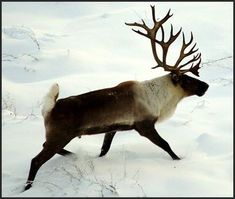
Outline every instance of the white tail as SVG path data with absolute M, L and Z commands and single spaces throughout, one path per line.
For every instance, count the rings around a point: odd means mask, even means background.
M 47 115 L 52 109 L 54 107 L 59 94 L 59 85 L 56 83 L 54 83 L 51 87 L 49 91 L 44 98 L 43 103 L 42 109 L 41 112 L 43 117 L 45 118 Z

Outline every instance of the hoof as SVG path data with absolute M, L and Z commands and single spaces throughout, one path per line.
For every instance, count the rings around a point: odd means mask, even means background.
M 107 152 L 106 152 L 103 150 L 101 150 L 101 152 L 99 156 L 100 157 L 104 156 Z
M 177 156 L 172 159 L 174 160 L 180 160 L 182 159 Z
M 175 154 L 171 154 L 171 158 L 174 160 L 180 160 L 180 158 Z
M 32 183 L 34 182 L 27 182 L 25 186 L 24 191 L 25 191 L 31 188 L 32 187 Z

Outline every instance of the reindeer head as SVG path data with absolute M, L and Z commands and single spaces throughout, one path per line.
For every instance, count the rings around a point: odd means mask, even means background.
M 199 50 L 195 49 L 196 43 L 191 47 L 191 49 L 186 52 L 185 51 L 192 43 L 193 39 L 193 35 L 191 31 L 191 37 L 188 43 L 187 41 L 186 43 L 184 33 L 182 33 L 183 37 L 183 42 L 181 47 L 180 54 L 174 65 L 170 65 L 166 63 L 166 61 L 168 50 L 171 44 L 177 39 L 181 32 L 182 28 L 175 34 L 173 34 L 173 27 L 171 24 L 170 38 L 165 42 L 165 34 L 163 24 L 174 14 L 170 14 L 170 9 L 164 18 L 158 21 L 156 20 L 155 13 L 155 7 L 151 5 L 152 13 L 152 17 L 154 25 L 153 28 L 148 27 L 142 19 L 142 23 L 125 23 L 126 25 L 138 27 L 143 28 L 147 33 L 140 32 L 142 31 L 131 29 L 135 32 L 150 39 L 151 43 L 152 51 L 154 58 L 157 63 L 157 66 L 151 68 L 153 69 L 161 67 L 166 71 L 170 71 L 171 80 L 175 85 L 179 84 L 185 91 L 189 95 L 195 95 L 202 96 L 207 90 L 209 86 L 208 84 L 195 78 L 189 76 L 184 73 L 190 72 L 194 75 L 199 76 L 199 72 L 201 60 L 201 53 L 194 54 Z M 156 44 L 160 45 L 162 49 L 162 58 L 160 59 L 157 53 Z M 159 29 L 161 29 L 161 40 L 156 39 L 157 34 Z M 183 63 L 182 62 L 183 60 L 190 57 L 190 54 L 194 56 Z M 190 63 L 191 67 L 187 67 Z

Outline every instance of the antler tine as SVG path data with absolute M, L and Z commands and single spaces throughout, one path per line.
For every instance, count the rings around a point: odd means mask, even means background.
M 141 19 L 141 20 L 143 24 L 138 23 L 134 22 L 136 23 L 125 23 L 125 25 L 131 26 L 135 26 L 145 29 L 148 33 L 149 29 L 145 23 L 143 19 Z M 133 31 L 148 38 L 149 38 L 148 34 L 146 34 L 142 32 L 139 30 L 132 29 Z
M 152 18 L 154 23 L 157 23 L 155 16 L 155 6 L 153 5 L 154 6 L 150 5 L 151 6 L 152 14 Z
M 180 51 L 180 55 L 176 62 L 174 66 L 174 68 L 178 68 L 179 65 L 182 60 L 188 56 L 196 52 L 199 49 L 195 50 L 192 50 L 195 48 L 196 44 L 195 42 L 194 46 L 188 51 L 190 52 L 186 53 L 184 52 L 188 46 L 192 43 L 193 39 L 193 35 L 191 31 L 191 37 L 189 42 L 187 44 L 185 41 L 184 31 L 183 33 L 183 41 L 182 46 Z
M 191 31 L 191 37 L 189 42 L 187 43 L 189 44 L 185 44 L 188 46 L 192 43 L 193 39 L 193 33 Z
M 161 42 L 164 43 L 165 34 L 163 26 L 161 24 L 160 28 L 162 33 L 162 38 Z
M 194 65 L 193 63 L 189 69 L 180 70 L 180 73 L 183 74 L 187 72 L 190 72 L 199 77 L 199 73 L 198 70 L 200 69 L 201 59 L 201 58 L 200 58 L 198 63 L 194 66 Z M 200 56 L 201 57 L 201 53 Z
M 144 23 L 142 24 L 134 22 L 136 23 L 125 23 L 126 25 L 131 26 L 137 26 L 142 28 L 146 30 L 147 31 L 150 29 L 148 28 L 143 20 L 143 19 L 140 20 Z
M 190 49 L 188 53 L 185 54 L 190 54 L 190 55 L 196 52 L 198 49 L 194 50 L 194 49 L 196 45 L 196 42 L 191 49 Z
M 190 44 L 191 44 L 193 40 L 193 35 L 191 31 L 191 37 L 189 42 L 187 44 L 185 41 L 185 37 L 183 32 L 183 42 L 182 47 L 184 51 Z
M 200 58 L 198 63 L 193 67 L 191 67 L 189 71 L 195 75 L 199 77 L 199 73 L 198 70 L 200 69 L 201 59 L 202 58 Z
M 160 25 L 161 25 L 166 22 L 169 18 L 173 16 L 173 14 L 170 14 L 171 9 L 169 9 L 168 13 L 166 15 L 163 19 L 159 21 Z
M 132 29 L 133 31 L 148 38 L 149 38 L 147 34 L 143 33 L 142 32 L 138 30 Z
M 193 58 L 184 64 L 183 64 L 177 68 L 179 70 L 185 66 L 195 61 L 196 61 L 201 57 L 201 53 L 199 53 L 195 56 L 194 54 Z
M 182 28 L 180 28 L 180 29 L 174 36 L 173 31 L 173 27 L 171 23 L 171 30 L 169 39 L 166 43 L 169 45 L 175 41 L 181 32 L 182 30 Z
M 134 22 L 136 23 L 125 23 L 126 25 L 131 26 L 135 26 L 145 29 L 148 33 L 149 29 L 149 28 L 145 23 L 143 19 L 141 19 L 142 23 L 143 24 L 138 23 Z
M 165 16 L 165 17 L 158 22 L 156 21 L 155 12 L 155 6 L 152 6 L 151 4 L 152 13 L 152 17 L 153 21 L 155 24 L 158 23 L 161 25 L 167 21 L 172 15 L 173 17 L 173 14 L 170 14 L 171 9 L 170 8 L 168 12 Z

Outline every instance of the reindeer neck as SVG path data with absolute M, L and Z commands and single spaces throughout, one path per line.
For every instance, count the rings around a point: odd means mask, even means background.
M 158 121 L 161 121 L 171 116 L 174 112 L 178 103 L 182 99 L 186 96 L 184 90 L 178 85 L 174 85 L 169 74 L 160 77 L 145 81 L 141 82 L 142 85 L 145 91 L 145 95 L 146 105 L 149 106 L 149 109 L 152 109 L 153 114 L 157 116 L 159 118 Z

